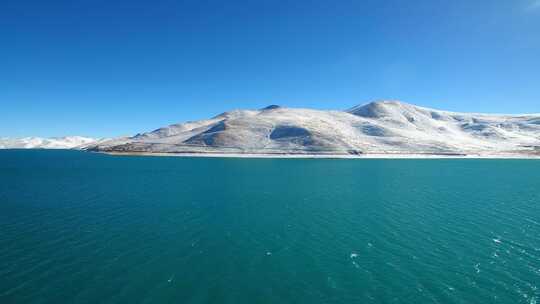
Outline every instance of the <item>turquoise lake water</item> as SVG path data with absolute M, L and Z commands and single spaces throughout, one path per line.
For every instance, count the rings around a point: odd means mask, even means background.
M 0 303 L 421 303 L 540 303 L 540 160 L 404 160 L 244 159 L 152 157 L 122 157 L 74 151 L 0 150 Z

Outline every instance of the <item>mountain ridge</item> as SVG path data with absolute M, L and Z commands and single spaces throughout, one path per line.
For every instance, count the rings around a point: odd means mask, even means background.
M 33 137 L 11 138 L 0 138 L 0 149 L 64 149 L 85 148 L 87 145 L 96 143 L 101 139 L 79 136 L 66 136 L 62 137 L 51 137 L 47 138 L 41 137 Z
M 394 100 L 383 100 L 356 106 L 344 111 L 334 110 L 319 110 L 303 108 L 291 108 L 273 105 L 257 110 L 246 110 L 238 109 L 222 113 L 209 119 L 174 124 L 130 137 L 119 138 L 89 146 L 87 150 L 105 152 L 128 153 L 169 153 L 222 154 L 227 153 L 250 154 L 361 154 L 391 153 L 412 154 L 424 153 L 429 154 L 488 154 L 515 153 L 536 154 L 540 146 L 540 114 L 497 114 L 465 113 L 436 110 Z

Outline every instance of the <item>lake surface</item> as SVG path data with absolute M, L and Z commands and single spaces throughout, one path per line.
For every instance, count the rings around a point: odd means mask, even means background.
M 241 159 L 114 156 L 74 151 L 0 150 L 0 303 L 401 303 L 540 303 L 540 160 L 411 160 Z

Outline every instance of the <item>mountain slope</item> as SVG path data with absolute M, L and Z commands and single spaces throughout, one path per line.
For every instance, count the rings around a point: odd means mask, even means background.
M 0 138 L 0 149 L 69 149 L 81 147 L 85 147 L 87 145 L 96 143 L 98 141 L 96 139 L 92 138 L 77 136 L 69 136 L 67 137 L 41 138 L 39 137 L 11 138 Z
M 299 154 L 348 154 L 371 153 L 399 153 L 460 154 L 481 153 L 486 154 L 509 153 L 533 153 L 540 145 L 540 115 L 496 115 L 457 113 L 424 108 L 397 101 L 380 101 L 352 108 L 346 111 L 328 111 L 271 106 L 258 110 L 237 110 L 221 114 L 211 119 L 172 125 L 131 137 L 117 139 L 100 143 L 88 148 L 95 151 L 119 152 L 209 153 Z

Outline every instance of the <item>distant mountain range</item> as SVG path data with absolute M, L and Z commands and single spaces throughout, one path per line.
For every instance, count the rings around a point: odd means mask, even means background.
M 121 153 L 144 153 L 269 154 L 321 154 L 344 155 L 384 154 L 487 155 L 540 155 L 540 114 L 504 115 L 460 113 L 430 109 L 396 101 L 377 101 L 365 105 L 357 106 L 345 111 L 331 111 L 282 107 L 273 105 L 259 110 L 236 110 L 223 113 L 210 119 L 174 124 L 149 132 L 87 145 L 88 150 Z
M 0 138 L 0 149 L 64 149 L 83 148 L 92 143 L 97 143 L 98 140 L 93 138 L 77 136 L 69 136 L 65 137 L 60 137 L 46 138 L 36 137 L 14 138 Z

